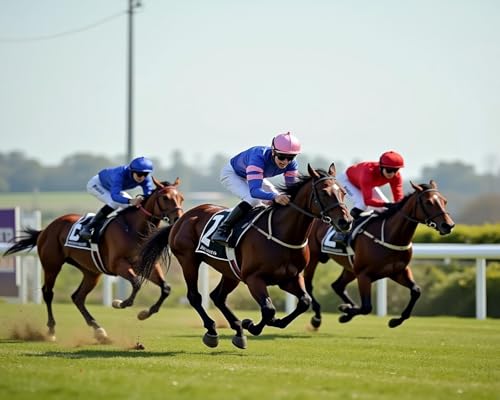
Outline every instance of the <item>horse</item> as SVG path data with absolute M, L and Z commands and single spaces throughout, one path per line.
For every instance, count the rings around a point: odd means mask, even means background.
M 52 308 L 53 290 L 56 279 L 64 263 L 72 264 L 82 272 L 83 279 L 71 298 L 89 326 L 94 329 L 94 337 L 101 343 L 109 343 L 110 341 L 106 332 L 84 306 L 86 297 L 96 286 L 102 274 L 124 277 L 132 286 L 132 291 L 129 297 L 123 301 L 116 299 L 112 302 L 113 308 L 123 308 L 132 306 L 137 293 L 141 286 L 139 278 L 134 270 L 138 256 L 139 245 L 151 230 L 157 228 L 162 220 L 173 223 L 182 216 L 183 195 L 178 189 L 181 180 L 177 178 L 173 184 L 166 182 L 160 182 L 153 178 L 156 187 L 151 194 L 143 199 L 140 206 L 126 208 L 118 212 L 115 218 L 109 220 L 97 245 L 91 244 L 100 253 L 101 265 L 95 263 L 96 254 L 87 248 L 67 247 L 67 240 L 72 238 L 78 241 L 78 222 L 82 216 L 77 214 L 69 214 L 61 216 L 52 221 L 46 228 L 40 231 L 29 228 L 24 230 L 22 235 L 14 239 L 14 244 L 5 252 L 4 256 L 36 247 L 44 271 L 43 298 L 46 305 L 48 317 L 48 339 L 55 342 L 55 321 Z M 150 308 L 139 313 L 138 318 L 142 320 L 157 312 L 170 292 L 170 287 L 166 282 L 160 264 L 154 266 L 146 278 L 160 287 L 160 298 Z
M 250 226 L 234 248 L 235 264 L 196 252 L 198 244 L 209 240 L 209 233 L 204 233 L 211 218 L 226 208 L 217 205 L 203 204 L 189 210 L 173 225 L 159 230 L 148 239 L 142 247 L 138 270 L 145 277 L 161 256 L 170 249 L 179 261 L 187 288 L 187 298 L 202 320 L 206 332 L 203 337 L 203 343 L 209 347 L 216 347 L 219 341 L 215 323 L 202 306 L 202 298 L 198 290 L 199 265 L 204 261 L 222 275 L 218 284 L 209 295 L 213 302 L 222 313 L 235 333 L 231 343 L 243 350 L 248 346 L 244 328 L 254 335 L 259 335 L 266 325 L 283 328 L 309 308 L 311 300 L 305 289 L 301 273 L 309 260 L 309 249 L 307 245 L 307 237 L 312 221 L 317 218 L 344 231 L 349 230 L 352 219 L 344 202 L 345 192 L 336 181 L 334 163 L 328 172 L 308 166 L 309 175 L 301 175 L 297 182 L 279 190 L 289 195 L 291 200 L 288 206 L 270 205 L 259 218 L 255 217 L 249 224 Z M 261 309 L 261 321 L 255 324 L 249 319 L 240 321 L 226 303 L 227 296 L 237 287 L 240 281 L 244 282 Z M 281 319 L 275 318 L 276 312 L 268 291 L 269 285 L 277 285 L 283 290 L 299 298 L 296 308 L 288 315 Z
M 349 254 L 346 250 L 335 253 L 322 252 L 322 242 L 328 230 L 328 226 L 320 223 L 313 224 L 309 237 L 310 261 L 304 271 L 304 280 L 307 291 L 311 296 L 314 315 L 311 319 L 312 327 L 318 329 L 321 324 L 321 314 L 320 305 L 313 295 L 313 277 L 318 263 L 325 263 L 330 259 L 336 261 L 343 269 L 338 279 L 331 284 L 333 291 L 345 302 L 338 307 L 343 314 L 338 318 L 341 323 L 349 322 L 355 315 L 368 314 L 372 311 L 371 296 L 371 283 L 383 278 L 389 278 L 410 290 L 410 300 L 400 317 L 389 319 L 388 326 L 392 328 L 399 326 L 410 317 L 414 306 L 421 294 L 421 290 L 414 280 L 409 263 L 412 256 L 412 241 L 418 224 L 424 224 L 436 230 L 442 235 L 450 234 L 455 224 L 446 209 L 447 200 L 438 190 L 436 182 L 431 180 L 429 184 L 410 184 L 414 190 L 391 208 L 355 222 L 353 231 L 358 234 L 349 240 L 353 254 Z M 346 291 L 346 286 L 356 278 L 362 306 L 356 305 Z

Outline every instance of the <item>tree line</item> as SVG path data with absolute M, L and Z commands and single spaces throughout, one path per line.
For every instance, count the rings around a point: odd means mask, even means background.
M 85 153 L 78 153 L 67 156 L 58 166 L 44 166 L 40 161 L 27 157 L 21 150 L 7 153 L 0 153 L 0 193 L 17 192 L 85 191 L 87 181 L 101 169 L 122 164 L 124 157 L 111 158 Z M 435 165 L 422 168 L 420 176 L 413 179 L 415 183 L 428 183 L 431 178 L 438 182 L 439 190 L 449 199 L 449 209 L 456 221 L 459 215 L 459 222 L 471 224 L 500 222 L 500 173 L 477 174 L 474 166 L 459 161 L 451 162 L 438 161 Z M 161 160 L 153 159 L 155 166 L 155 175 L 158 179 L 172 181 L 177 177 L 181 178 L 183 192 L 219 192 L 223 190 L 219 181 L 219 174 L 222 167 L 228 160 L 228 156 L 223 154 L 215 154 L 206 166 L 190 165 L 186 162 L 182 152 L 178 150 L 173 150 L 169 159 L 171 165 L 164 167 Z M 311 157 L 302 153 L 299 157 L 301 172 L 305 172 L 307 164 L 327 169 L 331 161 L 321 157 Z M 337 162 L 338 172 L 346 167 L 342 162 Z M 406 182 L 407 193 L 409 189 L 409 182 Z

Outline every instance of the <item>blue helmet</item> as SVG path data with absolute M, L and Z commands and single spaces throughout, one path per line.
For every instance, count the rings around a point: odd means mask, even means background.
M 129 169 L 132 171 L 139 172 L 144 172 L 151 173 L 153 170 L 153 164 L 151 160 L 147 158 L 143 157 L 137 157 L 131 161 L 129 165 Z

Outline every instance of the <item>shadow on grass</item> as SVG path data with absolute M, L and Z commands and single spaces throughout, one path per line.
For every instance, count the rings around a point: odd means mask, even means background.
M 79 350 L 74 352 L 66 351 L 49 351 L 35 354 L 29 353 L 24 354 L 24 356 L 36 358 L 41 357 L 45 357 L 69 359 L 81 359 L 126 358 L 146 358 L 169 357 L 173 357 L 181 355 L 224 356 L 222 355 L 237 356 L 245 356 L 245 353 L 237 351 L 219 351 L 207 353 L 203 352 L 171 351 L 159 352 L 155 351 L 151 352 L 146 351 L 120 350 L 95 350 L 89 349 L 87 350 Z

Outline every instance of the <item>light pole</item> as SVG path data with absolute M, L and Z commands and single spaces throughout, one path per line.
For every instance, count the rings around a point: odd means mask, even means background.
M 128 42 L 127 67 L 127 153 L 125 163 L 128 163 L 133 157 L 134 152 L 133 149 L 133 96 L 134 92 L 133 81 L 133 52 L 134 48 L 133 43 L 133 16 L 135 9 L 141 6 L 141 0 L 128 0 L 128 37 L 127 44 Z M 117 296 L 122 299 L 127 296 L 127 282 L 124 278 L 119 278 L 117 284 Z

